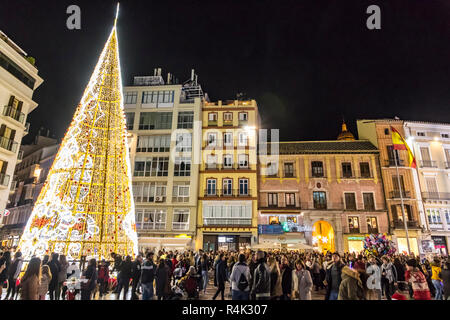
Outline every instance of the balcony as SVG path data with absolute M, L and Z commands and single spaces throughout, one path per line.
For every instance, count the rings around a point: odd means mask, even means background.
M 354 234 L 358 234 L 360 233 L 360 229 L 358 228 L 350 228 L 349 226 L 349 233 Z
M 425 200 L 450 200 L 450 193 L 431 192 L 423 192 L 422 194 L 422 198 Z
M 208 126 L 217 126 L 217 122 L 218 124 L 217 120 L 208 120 Z
M 399 229 L 405 229 L 404 222 L 400 220 L 397 220 L 393 222 L 393 224 L 394 228 Z M 412 228 L 419 229 L 420 228 L 418 222 L 416 221 L 407 221 L 407 226 L 408 228 Z
M 208 189 L 210 190 L 206 189 L 204 191 L 204 197 L 225 197 L 223 198 L 230 197 L 250 197 L 252 193 L 251 194 L 251 189 L 240 189 L 214 189 L 216 190 Z M 245 191 L 247 192 L 242 192 Z
M 286 178 L 295 178 L 296 176 L 295 172 L 284 172 L 284 173 L 283 177 Z
M 22 160 L 23 158 L 23 150 L 19 150 L 17 160 Z
M 450 169 L 450 161 L 448 162 L 444 162 L 444 166 L 446 169 Z
M 379 229 L 377 228 L 368 227 L 368 233 L 371 234 L 377 234 L 379 233 Z
M 233 126 L 233 120 L 223 120 L 223 126 Z
M 204 225 L 207 226 L 225 225 L 242 226 L 251 226 L 252 222 L 251 218 L 246 219 L 242 219 L 222 218 L 204 218 Z
M 212 163 L 210 164 L 206 163 L 205 166 L 204 170 L 246 170 L 250 170 L 250 167 L 248 166 L 240 165 L 236 163 L 231 165 L 227 165 L 225 166 L 222 164 Z
M 31 123 L 27 122 L 25 124 L 25 133 L 29 133 L 30 128 L 30 124 Z
M 12 151 L 14 154 L 17 150 L 18 143 L 11 139 L 5 138 L 7 137 L 1 137 L 0 135 L 0 147 L 9 151 Z
M 172 227 L 173 230 L 188 230 L 189 228 L 189 223 L 187 222 L 173 222 Z
M 391 199 L 399 199 L 400 197 L 400 192 L 399 190 L 389 191 L 389 195 Z M 411 196 L 410 191 L 402 191 L 402 197 L 407 199 L 411 198 Z
M 3 186 L 7 187 L 9 183 L 10 177 L 10 176 L 3 173 L 0 173 L 0 186 Z
M 420 167 L 425 168 L 437 168 L 438 166 L 437 167 L 437 162 L 435 161 L 425 160 L 421 160 L 420 163 Z
M 4 106 L 3 111 L 3 115 L 11 118 L 21 123 L 22 124 L 24 124 L 25 114 L 20 111 L 16 109 L 11 106 Z
M 387 167 L 395 167 L 396 165 L 395 161 L 394 159 L 390 159 L 385 162 Z M 397 159 L 397 164 L 399 167 L 403 167 L 404 165 L 404 160 L 400 159 Z
M 240 118 L 239 122 L 239 126 L 244 126 L 248 125 L 248 120 L 241 120 Z

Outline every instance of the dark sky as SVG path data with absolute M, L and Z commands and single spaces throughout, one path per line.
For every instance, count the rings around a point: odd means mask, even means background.
M 169 71 L 182 81 L 189 79 L 191 67 L 195 69 L 203 88 L 213 101 L 233 99 L 239 91 L 258 101 L 264 128 L 280 128 L 280 138 L 286 140 L 315 140 L 334 139 L 339 132 L 343 115 L 354 133 L 356 129 L 355 119 L 361 118 L 398 116 L 403 119 L 450 122 L 450 0 L 371 1 L 355 0 L 336 1 L 316 0 L 278 0 L 176 1 L 124 0 L 121 4 L 118 26 L 122 73 L 124 85 L 130 84 L 133 75 L 152 75 L 154 67 L 161 67 L 165 76 Z M 0 28 L 30 55 L 36 58 L 39 73 L 46 81 L 36 90 L 35 99 L 40 105 L 29 117 L 33 134 L 41 125 L 50 128 L 57 137 L 61 137 L 68 126 L 112 26 L 116 1 L 88 1 L 0 0 Z M 81 7 L 81 30 L 67 30 L 66 25 L 66 7 L 75 3 Z M 366 9 L 371 3 L 381 6 L 381 30 L 367 30 L 366 25 Z

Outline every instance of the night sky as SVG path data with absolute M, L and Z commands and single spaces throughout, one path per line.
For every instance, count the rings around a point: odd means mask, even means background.
M 190 77 L 190 69 L 195 68 L 202 86 L 212 101 L 234 99 L 239 91 L 257 100 L 264 128 L 280 128 L 280 138 L 284 140 L 323 140 L 336 138 L 344 116 L 352 132 L 356 133 L 356 119 L 363 118 L 398 117 L 402 119 L 450 122 L 450 0 L 378 1 L 349 0 L 341 1 L 293 0 L 161 1 L 137 1 L 124 0 L 121 4 L 118 26 L 123 85 L 130 85 L 134 75 L 152 75 L 154 68 L 161 67 L 165 79 L 169 71 L 182 82 Z M 34 58 L 44 83 L 35 92 L 34 100 L 40 105 L 29 117 L 32 133 L 25 138 L 30 139 L 40 126 L 48 127 L 56 137 L 61 138 L 68 126 L 112 26 L 115 12 L 115 1 L 86 1 L 0 0 L 0 29 Z M 81 30 L 67 30 L 66 25 L 66 7 L 75 3 L 81 7 Z M 366 25 L 366 9 L 372 3 L 381 7 L 381 30 L 367 30 Z

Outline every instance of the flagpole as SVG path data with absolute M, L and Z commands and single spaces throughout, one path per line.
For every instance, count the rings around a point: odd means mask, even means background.
M 408 255 L 411 253 L 409 240 L 409 236 L 407 222 L 405 216 L 404 203 L 403 196 L 403 192 L 401 184 L 397 160 L 398 150 L 395 150 L 394 155 L 395 167 L 396 165 L 397 179 L 399 188 L 401 203 L 402 214 L 405 230 L 407 243 Z

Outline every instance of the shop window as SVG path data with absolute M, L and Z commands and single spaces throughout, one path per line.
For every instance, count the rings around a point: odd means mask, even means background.
M 280 224 L 280 221 L 278 216 L 269 216 L 269 224 L 271 225 L 276 224 Z

